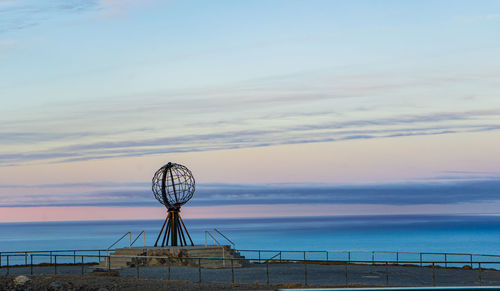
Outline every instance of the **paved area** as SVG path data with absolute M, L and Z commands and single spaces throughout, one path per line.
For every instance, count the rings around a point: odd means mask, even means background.
M 184 280 L 198 282 L 201 278 L 201 282 L 222 282 L 231 283 L 234 277 L 234 283 L 253 283 L 257 282 L 265 284 L 292 283 L 299 283 L 317 286 L 361 285 L 384 286 L 472 286 L 481 284 L 485 286 L 500 285 L 500 270 L 478 270 L 433 268 L 418 267 L 355 265 L 341 265 L 299 264 L 291 263 L 289 264 L 252 264 L 244 268 L 226 269 L 199 269 L 195 267 L 148 267 L 132 268 L 117 270 L 122 277 L 135 277 L 168 280 Z M 57 267 L 51 266 L 33 266 L 33 274 L 73 274 L 90 273 L 95 269 L 90 266 L 72 265 L 58 265 Z M 12 267 L 8 270 L 4 266 L 0 271 L 0 275 L 11 274 L 30 274 L 31 270 L 29 267 Z

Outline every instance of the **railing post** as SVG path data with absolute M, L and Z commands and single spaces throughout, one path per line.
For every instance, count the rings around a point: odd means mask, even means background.
M 202 259 L 198 258 L 198 283 L 201 283 L 201 260 Z
M 33 275 L 33 255 L 30 255 L 30 274 Z
M 84 273 L 84 257 L 82 254 L 81 259 L 81 274 L 83 277 Z
M 261 252 L 262 251 L 258 250 L 258 258 L 260 264 L 261 258 Z
M 352 262 L 351 261 L 351 253 L 352 252 L 348 251 L 348 263 Z
M 101 250 L 98 250 L 98 259 L 100 263 L 101 260 Z
M 376 252 L 372 251 L 372 266 L 374 263 L 375 253 Z
M 145 232 L 143 232 L 144 248 L 145 248 L 146 241 L 145 236 Z
M 7 266 L 7 270 L 6 274 L 9 275 L 9 257 L 11 256 L 7 255 L 6 260 Z
M 232 283 L 234 286 L 234 263 L 233 265 L 234 260 L 232 258 L 231 261 L 231 265 L 232 279 Z
M 447 254 L 446 253 L 444 254 L 445 268 L 447 268 Z
M 432 285 L 433 287 L 436 286 L 435 277 L 435 264 L 433 261 L 432 266 Z
M 399 266 L 399 252 L 396 252 L 396 262 Z
M 270 283 L 269 274 L 269 264 L 270 263 L 266 262 L 266 271 L 267 285 L 271 284 Z
M 422 266 L 422 253 L 419 253 L 420 259 L 420 266 Z
M 54 258 L 54 274 L 57 274 L 57 255 L 55 255 Z
M 73 252 L 74 264 L 76 264 L 76 251 L 74 250 Z
M 25 252 L 25 266 L 27 266 L 27 252 Z
M 307 269 L 307 264 L 304 260 L 304 285 L 307 286 L 308 284 Z
M 386 281 L 386 285 L 388 288 L 389 284 L 389 272 L 388 263 L 386 260 L 385 265 Z
M 168 264 L 168 276 L 167 280 L 170 281 L 171 279 L 171 263 L 170 258 L 169 256 L 167 260 Z
M 470 255 L 470 264 L 472 270 L 473 268 L 473 257 L 471 253 Z
M 282 253 L 280 250 L 279 252 L 280 264 L 282 261 Z
M 482 280 L 481 267 L 481 263 L 478 263 L 478 271 L 479 281 L 479 285 L 482 286 Z
M 329 255 L 328 251 L 325 251 L 326 255 L 326 261 L 330 260 L 329 259 Z
M 306 251 L 303 252 L 303 258 L 305 262 L 306 259 Z
M 349 286 L 348 279 L 348 266 L 349 265 L 345 264 L 345 286 L 347 287 Z
M 107 256 L 108 260 L 108 271 L 112 270 L 111 269 L 111 255 L 109 255 Z
M 52 251 L 50 251 L 49 254 L 50 260 L 50 264 L 52 264 Z

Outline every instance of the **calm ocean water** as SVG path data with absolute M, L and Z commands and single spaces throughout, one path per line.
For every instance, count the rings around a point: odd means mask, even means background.
M 235 242 L 238 249 L 329 250 L 374 250 L 479 253 L 500 254 L 500 216 L 430 216 L 426 215 L 394 216 L 381 216 L 308 217 L 301 217 L 246 219 L 184 219 L 195 243 L 200 244 L 204 243 L 204 231 L 217 228 Z M 71 249 L 105 249 L 123 234 L 130 230 L 135 237 L 142 230 L 146 230 L 146 244 L 152 246 L 163 221 L 135 221 L 48 222 L 38 223 L 0 223 L 0 251 L 9 251 Z M 126 246 L 129 241 L 123 241 L 120 246 Z M 142 237 L 137 244 L 142 246 Z

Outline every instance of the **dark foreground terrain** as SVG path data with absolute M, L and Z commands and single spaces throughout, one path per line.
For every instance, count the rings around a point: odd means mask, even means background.
M 195 267 L 179 267 L 149 266 L 110 270 L 96 269 L 93 264 L 80 265 L 76 264 L 58 265 L 16 266 L 0 269 L 0 290 L 93 290 L 97 291 L 126 290 L 273 290 L 282 288 L 317 287 L 349 287 L 370 286 L 377 287 L 388 286 L 392 287 L 401 286 L 415 287 L 434 286 L 500 286 L 500 271 L 492 269 L 473 269 L 469 267 L 442 268 L 426 266 L 421 267 L 413 265 L 405 266 L 381 265 L 309 264 L 285 263 L 283 264 L 250 264 L 242 268 L 234 269 L 207 269 Z
M 300 284 L 284 284 L 264 285 L 256 283 L 252 284 L 235 284 L 234 286 L 230 283 L 198 283 L 187 281 L 178 281 L 174 280 L 170 281 L 153 279 L 139 279 L 127 277 L 112 276 L 76 275 L 10 275 L 8 276 L 0 276 L 0 291 L 14 291 L 29 290 L 36 291 L 40 290 L 55 291 L 87 291 L 148 290 L 275 290 L 281 288 L 305 287 Z

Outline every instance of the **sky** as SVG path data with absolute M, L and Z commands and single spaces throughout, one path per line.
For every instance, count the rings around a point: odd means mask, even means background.
M 152 196 L 150 182 L 155 171 L 170 160 L 190 167 L 197 181 L 197 193 L 182 211 L 187 218 L 430 213 L 499 215 L 500 200 L 500 5 L 499 1 L 318 1 L 198 1 L 120 0 L 0 0 L 0 222 L 62 220 L 137 219 L 162 218 L 166 211 Z

